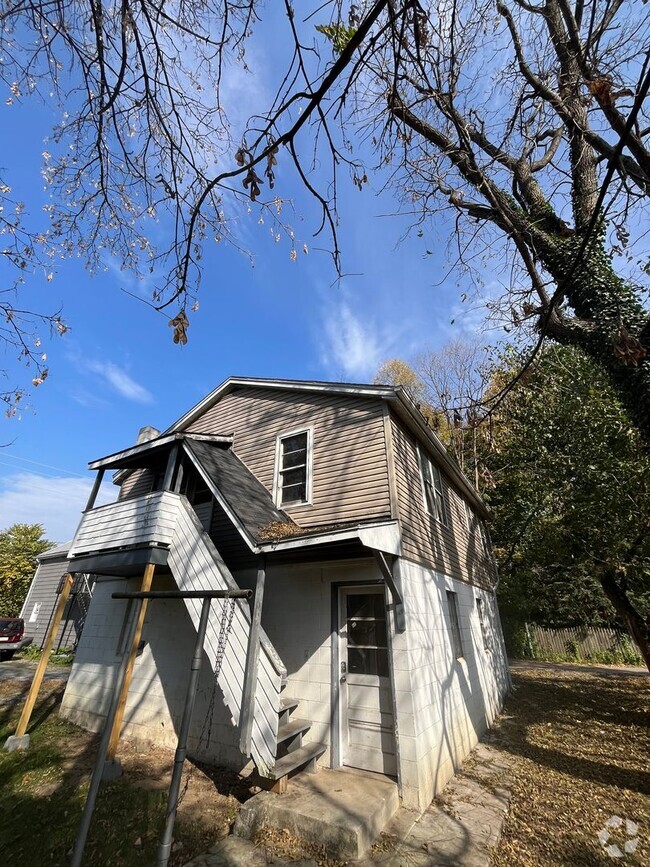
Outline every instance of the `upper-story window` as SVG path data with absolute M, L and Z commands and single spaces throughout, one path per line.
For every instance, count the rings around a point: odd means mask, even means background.
M 490 556 L 490 546 L 488 533 L 484 520 L 478 517 L 469 505 L 465 500 L 465 507 L 468 529 L 470 533 L 474 533 L 478 535 L 480 539 L 481 545 L 485 554 Z
M 298 505 L 311 502 L 312 430 L 307 430 L 289 433 L 278 437 L 276 453 L 276 468 L 274 489 L 276 503 L 280 506 Z
M 428 514 L 440 521 L 443 525 L 447 525 L 447 513 L 441 475 L 437 467 L 423 451 L 419 449 L 419 459 L 423 494 L 426 510 Z

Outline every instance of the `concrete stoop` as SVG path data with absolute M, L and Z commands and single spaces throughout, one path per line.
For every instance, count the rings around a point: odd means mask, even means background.
M 234 827 L 234 835 L 252 840 L 261 829 L 286 830 L 303 841 L 322 847 L 329 857 L 340 861 L 361 859 L 400 807 L 396 782 L 380 775 L 344 769 L 331 770 L 321 770 L 316 774 L 304 774 L 289 783 L 287 792 L 279 795 L 264 791 L 257 794 L 242 806 Z

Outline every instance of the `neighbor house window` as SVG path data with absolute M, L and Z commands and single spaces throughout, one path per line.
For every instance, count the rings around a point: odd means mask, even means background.
M 451 630 L 452 648 L 454 652 L 454 656 L 458 659 L 463 657 L 463 650 L 460 627 L 457 600 L 457 593 L 447 590 L 446 593 L 450 617 Z
M 279 506 L 307 503 L 311 501 L 311 459 L 312 445 L 311 429 L 278 437 L 276 457 L 275 498 Z
M 432 463 L 428 456 L 419 449 L 419 459 L 424 500 L 427 513 L 445 525 L 447 525 L 447 516 L 444 498 L 441 475 L 436 465 Z
M 483 644 L 485 650 L 490 650 L 490 644 L 486 621 L 485 620 L 485 614 L 483 602 L 481 598 L 477 597 L 476 602 L 478 617 L 482 636 Z

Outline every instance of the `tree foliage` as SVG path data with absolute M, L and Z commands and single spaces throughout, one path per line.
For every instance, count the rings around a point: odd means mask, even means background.
M 501 571 L 500 599 L 505 612 L 519 622 L 527 620 L 549 626 L 620 622 L 632 632 L 648 660 L 650 601 L 650 460 L 638 431 L 603 370 L 581 351 L 566 347 L 548 347 L 500 407 L 492 446 L 482 455 L 495 484 L 484 493 L 494 515 L 492 536 Z M 507 352 L 497 375 L 505 378 L 522 363 L 516 352 Z
M 52 547 L 52 543 L 43 538 L 44 528 L 39 524 L 15 524 L 0 533 L 0 616 L 11 617 L 18 616 L 26 596 L 37 566 L 37 556 Z

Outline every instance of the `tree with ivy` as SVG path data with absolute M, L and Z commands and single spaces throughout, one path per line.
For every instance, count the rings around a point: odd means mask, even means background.
M 150 304 L 167 316 L 176 343 L 185 343 L 197 296 L 206 244 L 242 243 L 236 232 L 243 211 L 258 211 L 296 260 L 304 250 L 287 218 L 287 180 L 292 174 L 317 204 L 321 216 L 314 233 L 327 232 L 335 270 L 342 274 L 345 230 L 338 222 L 336 195 L 343 174 L 361 190 L 371 177 L 376 187 L 391 186 L 432 250 L 442 211 L 456 219 L 448 243 L 466 284 L 489 277 L 503 286 L 502 297 L 493 303 L 494 313 L 509 328 L 535 330 L 539 336 L 582 349 L 608 372 L 631 417 L 650 441 L 650 319 L 647 306 L 647 256 L 641 248 L 650 181 L 648 91 L 650 87 L 650 20 L 644 0 L 381 0 L 264 4 L 257 0 L 103 2 L 96 0 L 6 2 L 0 13 L 0 74 L 7 88 L 2 128 L 7 128 L 12 103 L 41 96 L 49 105 L 58 105 L 61 116 L 43 153 L 43 176 L 51 197 L 45 206 L 52 222 L 45 241 L 58 253 L 82 257 L 91 269 L 101 267 L 103 255 L 155 282 Z M 264 83 L 262 104 L 250 104 L 250 120 L 240 128 L 230 120 L 241 107 L 229 101 L 228 76 L 234 66 L 247 75 L 255 38 L 269 46 L 274 62 L 254 71 Z M 34 247 L 27 243 L 18 263 L 20 269 Z
M 492 536 L 501 576 L 500 605 L 507 620 L 522 623 L 526 620 L 548 626 L 620 623 L 630 631 L 650 668 L 650 458 L 638 430 L 608 377 L 591 357 L 576 348 L 556 346 L 545 349 L 499 408 L 494 437 L 482 457 L 495 484 L 483 493 L 493 513 Z M 508 350 L 495 374 L 504 380 L 523 363 L 519 353 Z
M 52 547 L 52 543 L 44 538 L 44 527 L 39 524 L 24 524 L 18 523 L 0 532 L 0 616 L 15 617 L 19 615 L 37 566 L 37 557 L 45 551 Z

